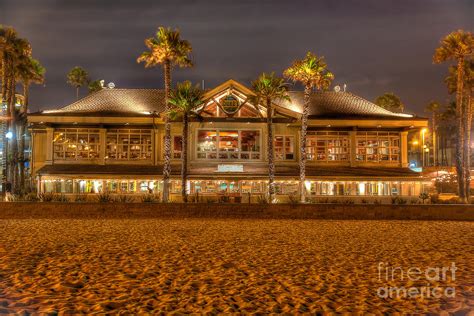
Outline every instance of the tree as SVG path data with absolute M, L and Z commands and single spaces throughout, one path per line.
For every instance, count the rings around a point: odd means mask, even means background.
M 181 186 L 183 202 L 187 203 L 187 193 L 186 186 L 188 174 L 187 169 L 188 160 L 187 151 L 189 132 L 189 119 L 193 116 L 199 115 L 194 110 L 204 103 L 203 98 L 204 91 L 200 89 L 199 83 L 194 87 L 190 81 L 185 81 L 185 82 L 177 84 L 177 88 L 170 92 L 169 103 L 174 106 L 173 112 L 174 110 L 182 116 L 182 148 L 181 157 L 182 161 L 181 174 L 181 178 L 182 182 Z
M 7 182 L 11 184 L 14 194 L 19 190 L 18 183 L 18 144 L 17 129 L 19 121 L 19 112 L 16 108 L 16 97 L 17 67 L 31 56 L 31 47 L 28 40 L 18 37 L 17 33 L 13 28 L 9 27 L 0 26 L 0 52 L 2 67 L 2 99 L 7 109 L 6 115 L 9 119 L 7 122 L 7 129 L 12 135 L 10 143 L 5 138 L 4 145 L 5 152 L 10 154 L 3 154 L 7 160 L 5 173 Z
M 301 141 L 299 162 L 300 174 L 300 199 L 302 203 L 306 201 L 305 192 L 306 194 L 305 183 L 306 151 L 306 141 L 309 109 L 310 103 L 310 96 L 313 89 L 324 90 L 328 89 L 335 76 L 327 69 L 327 65 L 323 57 L 319 57 L 309 51 L 304 59 L 295 61 L 292 66 L 284 71 L 284 76 L 295 82 L 299 82 L 303 84 L 304 88 L 304 98 L 301 129 Z
M 88 73 L 82 68 L 78 66 L 74 67 L 74 69 L 73 67 L 67 75 L 67 83 L 76 88 L 76 98 L 79 99 L 79 90 L 82 86 L 86 85 L 89 81 Z
M 104 87 L 104 80 L 97 79 L 97 80 L 90 81 L 88 85 L 88 90 L 89 94 L 102 90 Z
M 465 115 L 463 115 L 465 132 L 464 130 L 464 150 L 463 154 L 464 166 L 464 182 L 466 199 L 469 199 L 470 195 L 470 183 L 471 179 L 470 175 L 471 157 L 471 138 L 472 118 L 473 114 L 471 101 L 474 84 L 474 61 L 470 59 L 464 61 L 463 72 L 464 72 L 463 83 L 463 98 L 462 96 L 463 108 L 465 111 Z M 445 80 L 449 93 L 452 94 L 456 92 L 457 88 L 457 67 L 453 65 L 449 67 L 449 73 Z
M 431 121 L 432 125 L 432 129 L 431 136 L 432 134 L 433 154 L 433 162 L 434 166 L 437 166 L 439 161 L 438 160 L 438 137 L 437 133 L 438 125 L 438 119 L 441 106 L 438 102 L 432 101 L 426 106 L 425 111 L 430 112 L 432 116 Z
M 265 104 L 267 111 L 267 147 L 267 151 L 269 170 L 269 202 L 273 204 L 275 192 L 274 180 L 275 176 L 274 153 L 274 142 L 272 121 L 273 113 L 273 105 L 272 107 L 273 100 L 282 99 L 290 101 L 287 91 L 288 90 L 283 78 L 276 77 L 274 73 L 268 74 L 264 73 L 257 78 L 259 79 L 252 82 L 253 89 L 259 101 L 256 105 L 262 101 L 266 103 Z
M 441 40 L 440 45 L 435 51 L 433 58 L 433 62 L 437 64 L 449 61 L 455 61 L 457 65 L 456 102 L 456 114 L 458 122 L 458 135 L 456 153 L 456 168 L 458 177 L 459 195 L 462 203 L 467 203 L 465 181 L 465 151 L 467 150 L 465 147 L 465 132 L 466 128 L 464 120 L 467 113 L 466 109 L 463 105 L 464 75 L 464 61 L 472 55 L 474 50 L 474 39 L 472 33 L 461 30 L 459 30 L 449 34 Z
M 381 107 L 392 112 L 398 113 L 404 111 L 404 105 L 401 101 L 399 97 L 393 93 L 385 93 L 375 99 L 375 104 L 376 104 Z
M 145 40 L 148 51 L 143 52 L 137 59 L 137 63 L 144 62 L 146 68 L 159 66 L 163 67 L 164 74 L 165 96 L 165 112 L 164 116 L 165 126 L 164 153 L 163 180 L 163 202 L 168 202 L 169 198 L 169 181 L 171 170 L 171 127 L 169 119 L 170 108 L 169 101 L 171 86 L 171 71 L 174 66 L 183 67 L 190 67 L 193 65 L 189 55 L 192 51 L 191 44 L 187 41 L 181 39 L 179 30 L 173 30 L 170 28 L 159 27 L 155 36 Z
M 23 88 L 24 103 L 20 111 L 20 120 L 18 130 L 19 164 L 19 186 L 23 191 L 25 188 L 25 139 L 25 135 L 27 127 L 27 117 L 29 102 L 29 88 L 32 83 L 41 84 L 44 82 L 45 68 L 35 59 L 31 57 L 25 59 L 17 65 L 18 81 L 22 84 Z

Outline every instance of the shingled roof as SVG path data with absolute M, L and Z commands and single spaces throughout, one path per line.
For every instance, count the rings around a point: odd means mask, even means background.
M 89 95 L 65 107 L 58 109 L 43 111 L 42 114 L 55 114 L 59 115 L 63 114 L 76 115 L 89 114 L 112 115 L 148 115 L 153 112 L 162 113 L 165 109 L 164 96 L 165 98 L 164 90 L 154 89 L 108 89 L 106 88 Z M 311 94 L 310 118 L 335 118 L 354 117 L 407 118 L 412 118 L 412 115 L 401 113 L 394 113 L 384 109 L 365 99 L 348 92 L 325 91 Z M 302 91 L 289 91 L 291 101 L 281 100 L 276 102 L 277 105 L 297 113 L 302 113 L 303 101 L 304 95 Z
M 346 116 L 355 117 L 381 117 L 404 118 L 409 118 L 413 117 L 412 115 L 403 113 L 395 113 L 382 108 L 375 104 L 363 98 L 348 92 L 323 91 L 312 93 L 310 100 L 311 100 L 311 105 L 309 111 L 309 118 L 328 117 L 338 118 Z M 291 102 L 284 100 L 277 102 L 278 105 L 302 114 L 304 98 L 304 93 L 301 91 L 290 91 L 289 94 Z
M 108 89 L 106 88 L 89 95 L 65 107 L 55 110 L 49 110 L 42 112 L 47 114 L 62 113 L 66 114 L 69 113 L 79 114 L 84 113 L 90 114 L 91 113 L 129 114 L 148 114 L 155 111 L 159 113 L 165 111 L 164 95 L 164 90 L 154 89 Z

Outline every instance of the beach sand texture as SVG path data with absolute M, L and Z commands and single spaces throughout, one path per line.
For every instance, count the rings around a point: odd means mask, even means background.
M 332 312 L 337 313 L 436 313 L 447 312 L 474 313 L 474 222 L 400 221 L 243 220 L 199 219 L 18 219 L 0 221 L 0 313 L 145 313 L 171 312 L 186 313 L 255 313 L 259 312 L 298 313 Z M 378 269 L 379 261 L 394 266 L 426 268 L 448 266 L 454 261 L 457 268 L 455 280 L 434 282 L 441 287 L 455 287 L 456 298 L 426 299 L 414 298 L 384 299 L 377 296 L 377 288 L 387 286 L 424 286 L 426 281 L 379 280 Z

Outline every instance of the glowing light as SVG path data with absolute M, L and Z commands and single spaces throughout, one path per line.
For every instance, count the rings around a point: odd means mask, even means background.
M 418 145 L 419 144 L 418 140 L 413 140 L 412 143 L 414 145 Z
M 423 128 L 421 131 L 422 134 L 423 132 L 423 134 L 427 132 L 427 128 Z
M 11 132 L 7 132 L 5 135 L 6 138 L 8 139 L 12 139 L 13 135 L 13 133 Z

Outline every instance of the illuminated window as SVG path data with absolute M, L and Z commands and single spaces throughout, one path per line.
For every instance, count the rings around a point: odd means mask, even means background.
M 151 159 L 153 147 L 152 144 L 151 130 L 147 129 L 114 129 L 107 132 L 107 141 L 106 154 L 108 159 L 121 160 L 144 160 Z
M 308 132 L 306 144 L 307 159 L 317 161 L 348 161 L 350 158 L 350 141 L 348 132 L 317 131 L 318 132 Z
M 248 160 L 255 160 L 260 159 L 260 131 L 242 130 L 198 130 L 197 151 L 197 159 L 240 160 L 238 159 Z
M 54 131 L 53 147 L 54 159 L 63 160 L 87 160 L 99 158 L 100 146 L 100 139 L 99 130 L 95 129 L 72 129 L 58 129 Z
M 380 162 L 399 161 L 400 149 L 400 137 L 399 133 L 393 132 L 357 132 L 356 139 L 356 160 L 366 162 Z
M 275 139 L 274 147 L 275 157 L 276 160 L 293 160 L 294 158 L 294 136 L 276 136 Z
M 183 144 L 182 141 L 182 136 L 173 136 L 172 139 L 172 148 L 173 152 L 172 155 L 173 159 L 181 159 L 182 155 Z

